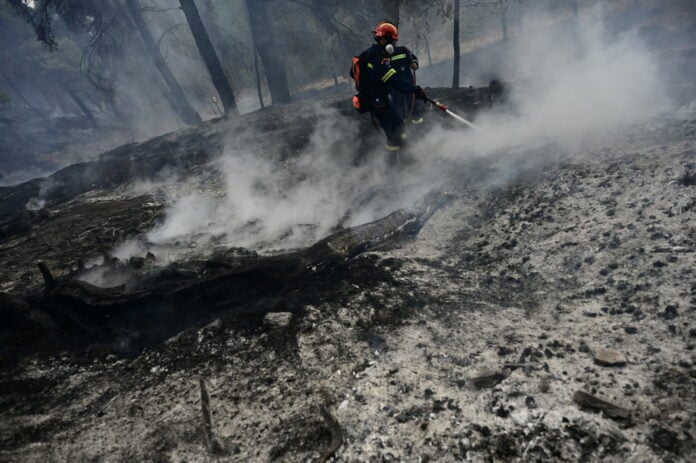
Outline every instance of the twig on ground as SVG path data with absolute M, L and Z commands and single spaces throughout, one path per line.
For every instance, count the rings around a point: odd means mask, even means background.
M 207 446 L 211 453 L 215 454 L 219 454 L 223 451 L 222 446 L 214 435 L 212 427 L 212 419 L 210 407 L 210 400 L 208 391 L 203 377 L 200 377 L 199 380 L 201 396 L 201 407 L 204 432 Z
M 320 406 L 320 412 L 322 417 L 330 431 L 331 435 L 331 441 L 327 449 L 322 454 L 318 461 L 321 463 L 325 463 L 336 453 L 343 443 L 343 435 L 339 424 L 335 417 L 323 406 Z

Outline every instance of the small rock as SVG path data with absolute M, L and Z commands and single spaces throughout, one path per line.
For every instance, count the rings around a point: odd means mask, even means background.
M 533 409 L 537 408 L 537 404 L 535 398 L 532 396 L 527 396 L 525 400 L 525 404 L 529 409 Z
M 677 180 L 680 185 L 685 186 L 696 186 L 696 170 L 686 168 Z
M 512 350 L 504 346 L 502 346 L 498 348 L 497 354 L 501 357 L 507 356 L 508 355 L 512 353 Z
M 608 417 L 614 419 L 628 419 L 630 416 L 630 411 L 627 409 L 611 403 L 583 391 L 578 390 L 573 397 L 573 401 L 581 408 L 603 413 Z
M 477 388 L 480 389 L 493 387 L 505 379 L 504 373 L 498 370 L 483 370 L 478 372 L 471 377 L 470 378 L 471 383 Z
M 679 439 L 677 434 L 673 431 L 669 429 L 663 427 L 654 431 L 653 435 L 651 436 L 651 440 L 657 445 L 665 450 L 676 453 L 679 449 L 681 443 Z
M 668 305 L 663 312 L 661 312 L 658 316 L 666 320 L 671 320 L 677 317 L 678 315 L 677 306 L 673 305 Z
M 596 364 L 603 366 L 622 366 L 626 364 L 626 358 L 623 353 L 612 349 L 599 348 L 594 351 L 594 359 Z
M 635 334 L 636 334 L 638 330 L 636 327 L 632 326 L 625 326 L 624 329 L 625 332 L 630 335 Z
M 263 326 L 269 329 L 278 329 L 287 328 L 290 324 L 292 320 L 293 314 L 289 312 L 268 312 L 264 317 L 263 322 Z
M 132 256 L 129 260 L 129 265 L 136 270 L 141 269 L 144 267 L 146 260 L 145 258 L 136 256 Z
M 202 331 L 216 332 L 217 331 L 222 327 L 222 323 L 220 319 L 216 319 L 210 323 L 206 325 L 202 328 Z

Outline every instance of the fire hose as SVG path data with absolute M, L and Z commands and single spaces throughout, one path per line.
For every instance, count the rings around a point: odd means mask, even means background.
M 461 122 L 480 133 L 486 134 L 486 132 L 474 124 L 450 110 L 448 107 L 441 103 L 430 98 L 426 97 L 425 100 L 432 104 L 436 107 L 455 119 Z

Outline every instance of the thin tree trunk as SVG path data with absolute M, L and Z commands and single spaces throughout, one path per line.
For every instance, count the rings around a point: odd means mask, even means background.
M 130 12 L 141 37 L 145 45 L 146 50 L 164 79 L 171 93 L 172 98 L 168 100 L 174 109 L 185 124 L 190 125 L 196 124 L 201 122 L 201 118 L 193 108 L 187 98 L 181 87 L 157 47 L 147 26 L 138 0 L 125 0 L 127 6 Z
M 145 71 L 147 75 L 156 86 L 176 116 L 183 121 L 180 115 L 177 103 L 163 79 L 162 75 L 154 66 L 154 60 L 148 58 Z M 125 8 L 121 5 L 120 0 L 111 0 L 117 14 L 120 18 L 126 28 L 128 34 L 134 34 L 139 37 L 138 29 L 132 17 L 126 13 Z M 125 115 L 119 111 L 115 104 L 115 99 L 112 97 L 113 108 L 116 112 L 123 122 L 127 122 Z M 149 94 L 147 95 L 153 109 L 156 109 Z M 140 46 L 144 49 L 144 42 L 141 36 Z
M 273 37 L 273 31 L 266 8 L 266 0 L 246 0 L 246 4 L 252 33 L 257 50 L 264 67 L 273 104 L 283 104 L 290 103 L 291 100 L 286 73 Z
M 262 90 L 260 72 L 259 64 L 258 59 L 258 52 L 255 46 L 253 48 L 254 60 L 255 74 L 257 91 L 260 105 L 261 109 L 264 109 L 264 104 Z
M 75 91 L 71 89 L 67 83 L 63 83 L 63 88 L 68 95 L 72 100 L 80 109 L 90 122 L 91 126 L 94 128 L 98 128 L 98 124 L 93 114 L 85 104 L 81 98 L 77 95 Z
M 113 97 L 108 97 L 106 100 L 106 108 L 112 113 L 115 120 L 124 125 L 127 125 L 127 121 L 125 116 L 118 107 Z
M 383 0 L 382 2 L 387 21 L 391 22 L 398 27 L 400 20 L 400 7 L 403 0 Z
M 239 112 L 237 108 L 233 91 L 225 74 L 220 61 L 202 21 L 194 0 L 179 0 L 180 5 L 186 17 L 196 44 L 210 74 L 213 83 L 220 97 L 225 113 L 238 115 Z
M 432 59 L 431 50 L 429 45 L 429 41 L 427 37 L 428 36 L 424 37 L 426 50 L 428 59 L 428 62 L 429 66 L 432 66 Z
M 507 14 L 507 8 L 506 8 L 502 10 L 501 19 L 501 25 L 502 29 L 503 41 L 508 41 L 509 36 L 508 35 Z
M 19 90 L 12 82 L 7 75 L 3 74 L 2 76 L 8 85 L 11 90 L 22 100 L 26 107 L 36 114 L 43 120 L 48 124 L 51 124 L 51 122 L 45 114 L 30 103 Z
M 453 43 L 454 53 L 454 64 L 452 88 L 459 88 L 460 76 L 460 0 L 454 0 L 454 7 L 453 11 L 454 21 Z

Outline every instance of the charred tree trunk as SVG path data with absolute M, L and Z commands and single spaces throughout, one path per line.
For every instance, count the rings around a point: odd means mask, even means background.
M 1 88 L 0 89 L 0 105 L 11 105 L 11 99 L 9 95 Z
M 84 102 L 74 90 L 70 88 L 69 84 L 63 82 L 63 88 L 72 101 L 75 103 L 87 118 L 93 128 L 98 128 L 98 124 L 93 114 Z
M 333 38 L 332 43 L 332 52 L 337 43 L 343 49 L 348 56 L 354 54 L 355 50 L 360 48 L 364 45 L 361 37 L 352 31 L 342 26 L 342 24 L 334 19 L 335 11 L 335 6 L 325 0 L 313 0 L 307 6 L 314 16 L 319 22 L 327 34 Z
M 2 75 L 8 86 L 22 101 L 28 109 L 29 109 L 33 112 L 49 125 L 51 122 L 45 114 L 30 103 L 21 92 L 13 83 L 7 75 L 4 74 Z
M 146 63 L 144 69 L 148 77 L 156 86 L 164 99 L 177 117 L 181 120 L 183 120 L 178 109 L 177 102 L 173 96 L 166 83 L 163 76 L 159 71 L 155 65 L 155 61 L 150 57 L 147 51 L 145 51 Z M 126 34 L 136 37 L 134 45 L 139 49 L 147 50 L 144 41 L 139 32 L 132 15 L 129 15 L 121 3 L 121 0 L 111 0 L 117 14 L 125 29 Z M 148 98 L 154 111 L 157 112 L 156 105 L 152 103 L 152 95 L 148 94 Z M 127 119 L 124 114 L 121 114 L 122 121 L 127 125 Z M 119 110 L 114 103 L 114 109 Z M 138 42 L 139 35 L 142 38 Z M 115 97 L 111 99 L 115 102 Z
M 253 45 L 254 64 L 256 84 L 260 108 L 264 110 L 264 104 L 262 91 L 261 82 L 260 72 L 258 58 L 258 51 L 255 45 Z
M 115 120 L 122 124 L 126 125 L 126 117 L 119 108 L 116 100 L 115 91 L 111 90 L 111 91 L 105 93 L 104 97 L 104 101 L 105 107 L 113 116 Z
M 140 35 L 143 40 L 147 52 L 164 79 L 171 93 L 168 100 L 176 112 L 185 124 L 190 125 L 201 123 L 201 118 L 193 108 L 185 95 L 181 87 L 157 47 L 147 26 L 138 0 L 125 0 L 127 6 L 131 14 Z
M 239 114 L 232 89 L 222 67 L 221 63 L 202 21 L 194 0 L 179 0 L 180 5 L 186 17 L 196 44 L 210 74 L 213 83 L 220 97 L 225 113 L 238 115 Z
M 506 11 L 503 11 L 502 15 L 501 16 L 501 25 L 502 29 L 503 41 L 508 41 L 509 35 L 508 37 L 508 33 L 507 18 Z
M 498 9 L 500 10 L 500 17 L 502 32 L 502 40 L 507 42 L 509 37 L 508 30 L 507 17 L 508 5 L 508 0 L 497 0 Z
M 400 20 L 400 7 L 403 0 L 382 0 L 383 7 L 386 17 L 388 21 L 393 23 L 398 27 Z
M 431 66 L 432 66 L 432 60 L 431 49 L 429 45 L 429 41 L 426 35 L 424 38 L 425 44 L 428 60 L 428 65 Z
M 454 22 L 453 40 L 454 58 L 452 88 L 458 88 L 460 80 L 460 0 L 454 0 L 453 10 Z
M 283 104 L 290 103 L 291 100 L 286 73 L 273 37 L 273 30 L 270 24 L 270 20 L 266 8 L 266 0 L 246 0 L 246 4 L 248 12 L 252 35 L 265 70 L 269 88 L 273 104 Z

